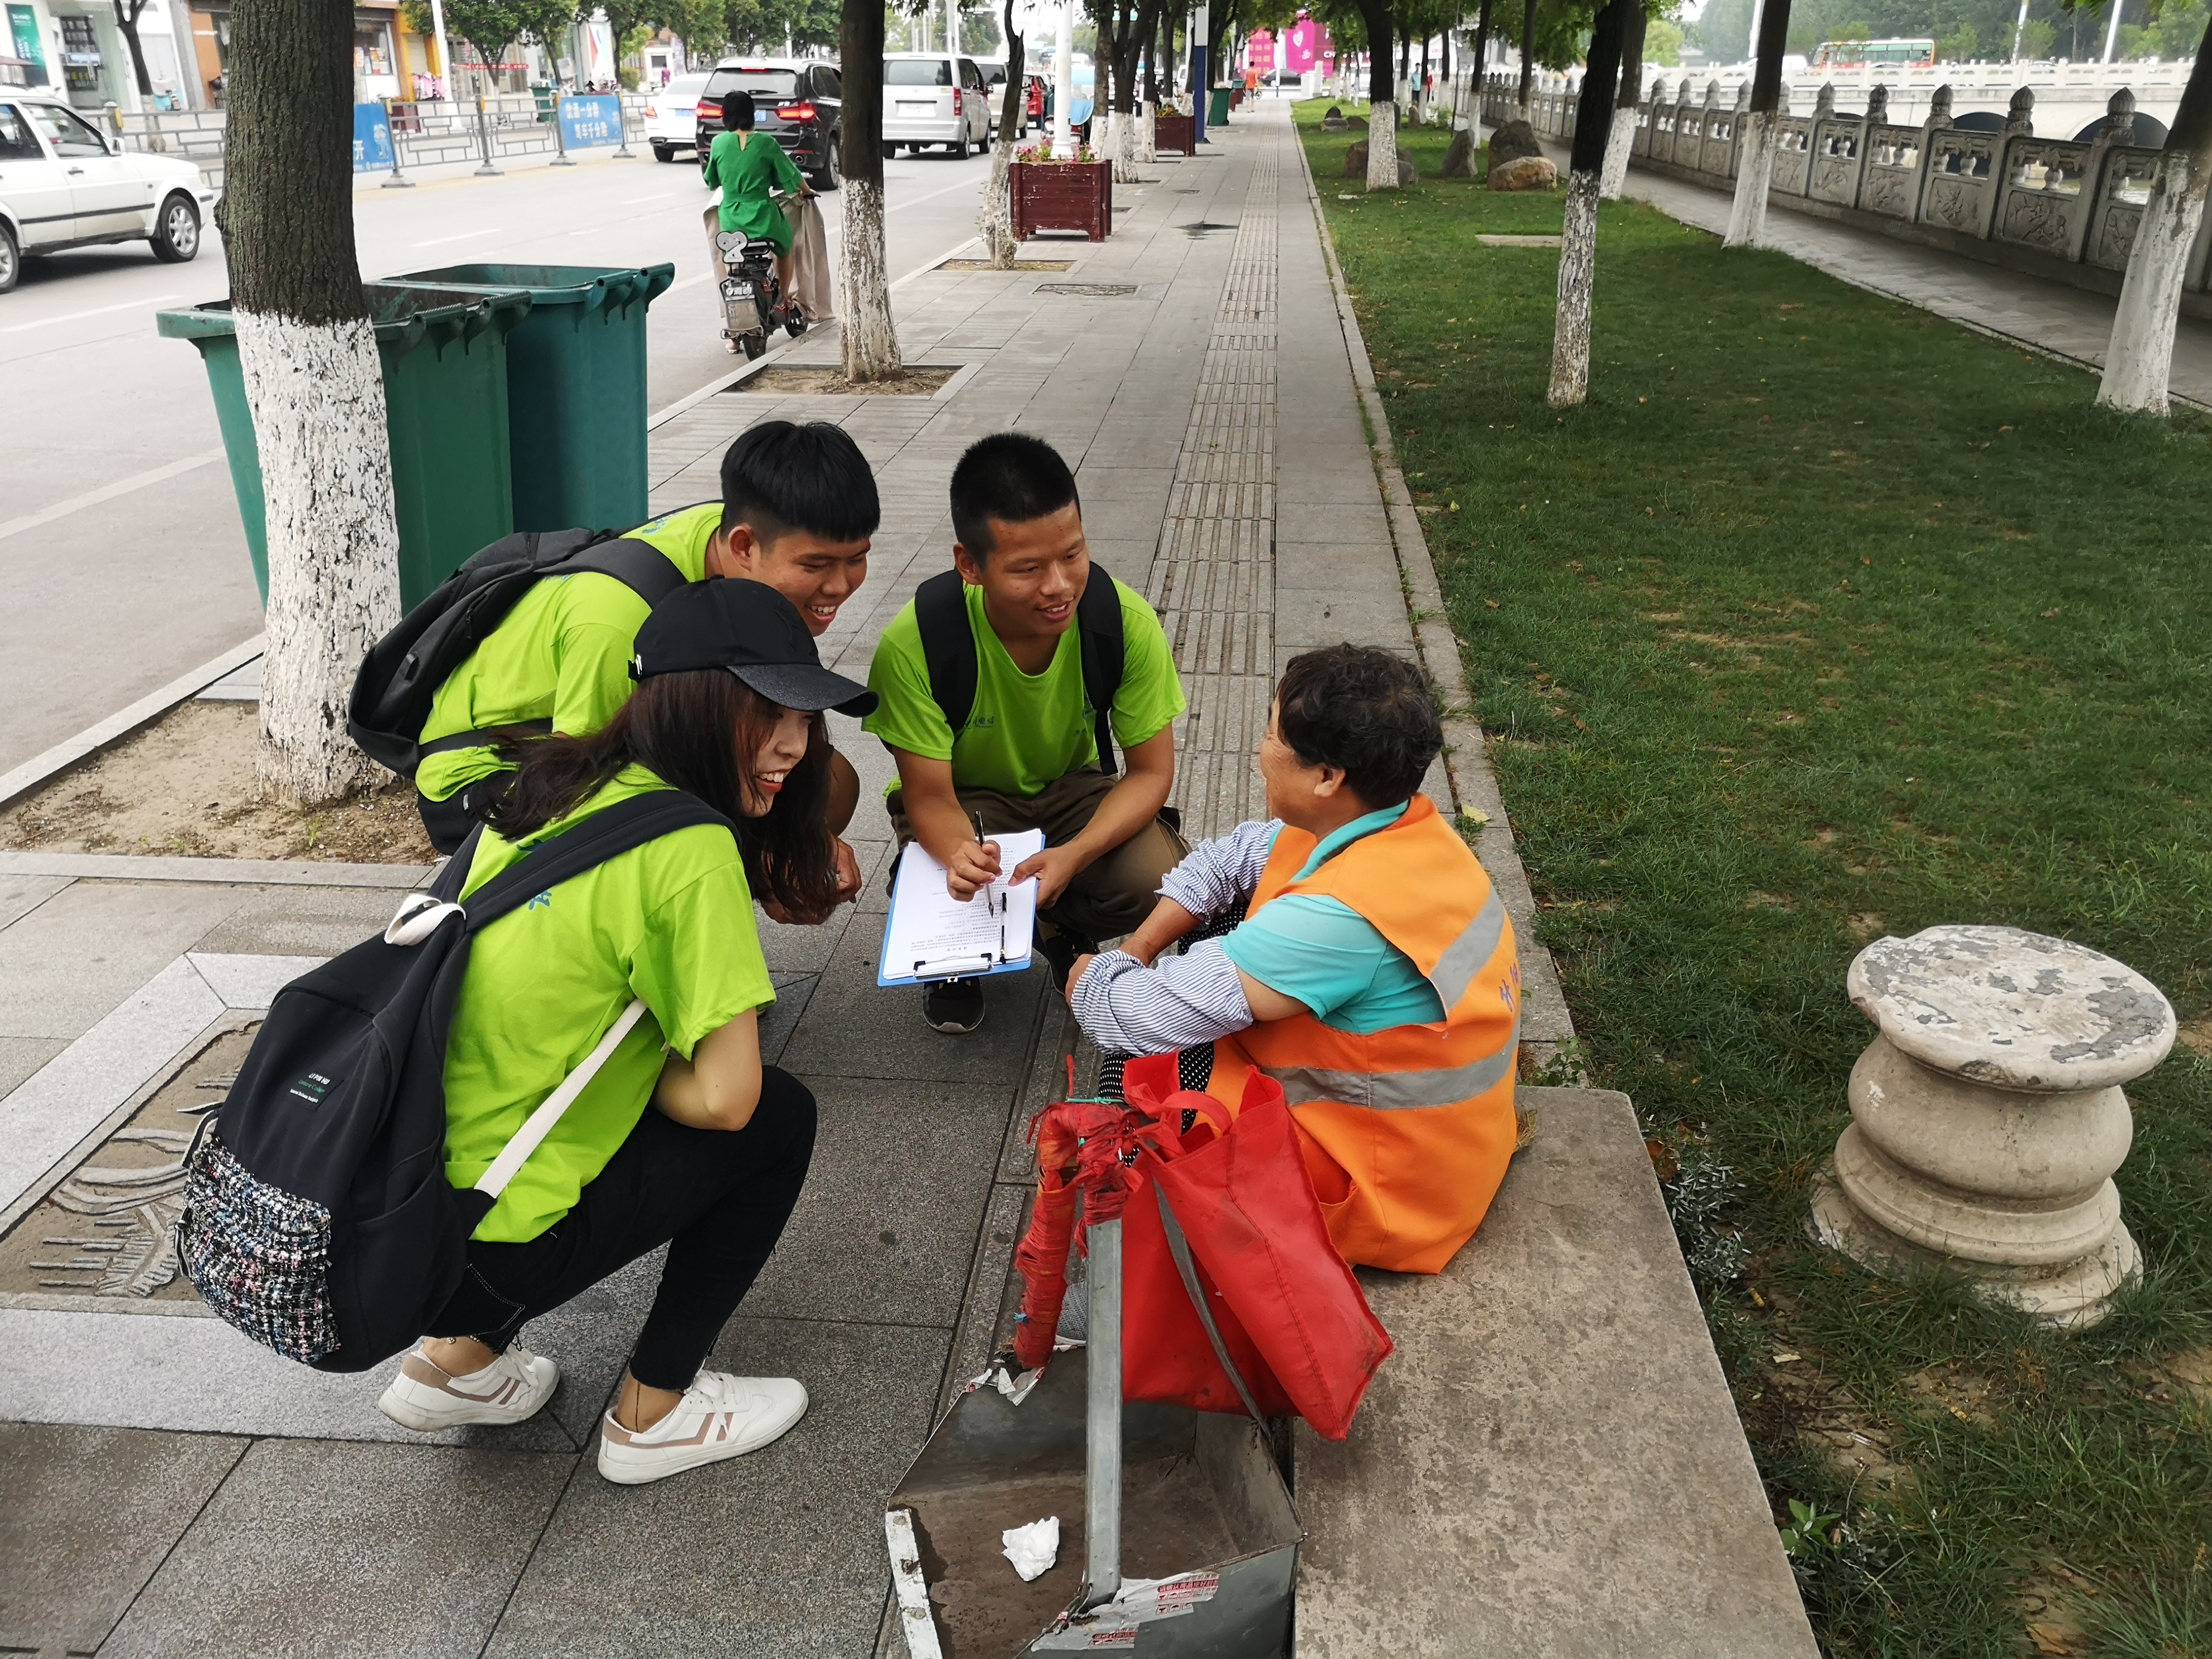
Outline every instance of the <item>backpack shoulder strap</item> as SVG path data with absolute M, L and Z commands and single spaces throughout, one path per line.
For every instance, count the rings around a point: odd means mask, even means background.
M 965 585 L 957 570 L 948 570 L 926 580 L 917 590 L 915 601 L 917 623 L 933 696 L 943 711 L 956 740 L 972 713 L 978 682 L 975 642 L 965 598 Z
M 539 574 L 546 577 L 580 574 L 602 574 L 623 582 L 650 607 L 685 583 L 684 574 L 666 555 L 647 542 L 623 536 L 592 542 L 544 566 Z
M 1113 704 L 1122 682 L 1126 664 L 1126 635 L 1118 586 L 1103 568 L 1094 561 L 1077 607 L 1085 687 L 1095 713 L 1097 748 L 1100 769 L 1111 775 L 1117 769 L 1111 721 Z
M 668 788 L 631 798 L 592 814 L 578 824 L 537 847 L 461 902 L 471 933 L 477 933 L 526 903 L 532 898 L 625 852 L 679 830 L 701 824 L 719 824 L 735 831 L 730 821 L 689 793 Z M 473 837 L 462 849 L 473 856 Z

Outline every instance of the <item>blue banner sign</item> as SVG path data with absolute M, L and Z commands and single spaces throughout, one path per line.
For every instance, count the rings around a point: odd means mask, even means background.
M 595 148 L 618 144 L 623 137 L 619 96 L 613 94 L 565 95 L 559 100 L 559 117 L 564 146 L 571 149 Z
M 394 160 L 392 140 L 384 106 L 380 103 L 358 103 L 354 106 L 353 169 L 356 172 L 392 168 Z

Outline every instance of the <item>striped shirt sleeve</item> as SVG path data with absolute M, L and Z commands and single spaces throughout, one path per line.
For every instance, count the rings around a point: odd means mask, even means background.
M 1201 919 L 1218 915 L 1255 891 L 1282 823 L 1279 821 L 1248 821 L 1238 825 L 1226 836 L 1200 843 L 1163 880 L 1159 893 Z
M 1169 1053 L 1208 1042 L 1252 1025 L 1254 1020 L 1236 968 L 1227 960 L 1218 940 L 1204 940 L 1181 956 L 1165 956 L 1151 969 L 1125 952 L 1114 950 L 1098 954 L 1075 988 L 1072 1007 L 1083 1030 L 1103 1052 L 1112 1054 L 1144 1055 Z

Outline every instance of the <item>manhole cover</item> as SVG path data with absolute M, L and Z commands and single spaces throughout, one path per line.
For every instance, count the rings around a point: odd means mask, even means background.
M 171 1302 L 198 1300 L 194 1288 L 179 1270 L 171 1232 L 183 1206 L 183 1158 L 206 1109 L 221 1103 L 252 1040 L 253 1028 L 222 1034 L 197 1053 L 125 1123 L 89 1152 L 0 1242 L 0 1292 Z
M 1235 230 L 1238 227 L 1234 223 L 1228 223 L 1201 221 L 1181 227 L 1186 234 L 1195 238 L 1216 232 Z
M 774 396 L 837 395 L 854 396 L 933 396 L 959 371 L 956 367 L 918 366 L 907 368 L 892 379 L 856 383 L 847 380 L 841 368 L 827 366 L 776 364 L 726 388 L 724 394 L 762 394 Z
M 1042 260 L 1018 259 L 1012 269 L 1016 272 L 1061 272 L 1072 269 L 1074 262 L 1071 260 Z M 959 272 L 984 272 L 1004 270 L 987 259 L 957 258 L 944 260 L 937 268 L 941 270 Z
M 1133 295 L 1139 291 L 1135 284 L 1068 283 L 1041 283 L 1036 291 L 1043 294 L 1083 297 L 1119 297 Z

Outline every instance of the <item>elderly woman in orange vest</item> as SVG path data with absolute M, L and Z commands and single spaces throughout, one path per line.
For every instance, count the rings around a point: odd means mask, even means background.
M 1086 1033 L 1109 1054 L 1182 1053 L 1184 1079 L 1236 1109 L 1255 1067 L 1283 1085 L 1334 1242 L 1348 1262 L 1401 1271 L 1437 1273 L 1477 1229 L 1502 1179 L 1516 1140 L 1513 1100 L 1521 984 L 1513 930 L 1484 870 L 1418 786 L 1443 743 L 1438 710 L 1416 668 L 1387 651 L 1343 645 L 1294 658 L 1281 680 L 1259 758 L 1270 817 L 1200 846 L 1164 881 L 1160 904 L 1122 947 L 1076 963 L 1068 1001 Z M 1249 906 L 1235 929 L 1159 961 L 1160 953 L 1208 919 L 1228 915 Z

